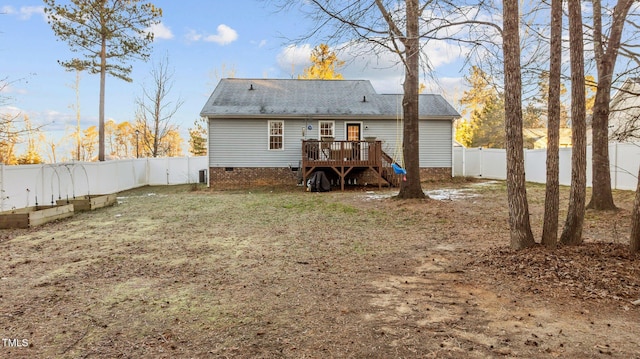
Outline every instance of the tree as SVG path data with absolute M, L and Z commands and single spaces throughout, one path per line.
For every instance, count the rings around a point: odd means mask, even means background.
M 459 143 L 466 147 L 472 147 L 473 131 L 471 121 L 463 118 L 460 119 L 456 120 L 455 127 L 455 140 Z
M 545 107 L 547 110 L 546 114 L 547 118 L 551 116 L 549 109 L 549 103 L 553 101 L 561 101 L 557 104 L 554 104 L 554 111 L 556 108 L 559 112 L 559 128 L 569 128 L 569 117 L 567 107 L 561 100 L 562 98 L 567 92 L 566 86 L 561 82 L 562 78 L 562 68 L 560 63 L 560 69 L 556 69 L 557 73 L 552 75 L 550 71 L 542 71 L 539 76 L 538 86 L 539 90 L 538 96 L 533 98 L 532 103 Z M 552 82 L 556 82 L 560 83 L 559 87 L 558 99 L 551 99 L 551 91 L 550 87 Z M 561 40 L 555 40 L 560 41 L 560 44 L 550 44 L 550 48 L 552 47 L 555 49 L 549 51 L 557 51 L 562 52 Z M 550 53 L 550 58 L 559 55 L 559 54 Z M 561 27 L 560 29 L 555 29 L 555 31 L 562 31 Z M 552 81 L 551 76 L 557 76 Z M 553 31 L 554 24 L 551 25 Z M 552 38 L 551 42 L 555 41 Z
M 44 163 L 40 154 L 40 143 L 42 143 L 44 139 L 44 135 L 40 132 L 39 128 L 34 128 L 31 123 L 28 116 L 24 114 L 24 125 L 27 139 L 26 144 L 26 149 L 25 153 L 17 158 L 17 164 L 37 164 Z
M 555 248 L 557 244 L 559 201 L 559 137 L 561 117 L 561 88 L 562 34 L 562 0 L 551 0 L 550 58 L 550 66 L 548 74 L 547 109 L 547 139 L 546 170 L 545 205 L 542 237 L 541 243 L 549 248 Z
M 151 75 L 155 86 L 149 90 L 143 86 L 143 96 L 137 100 L 139 108 L 137 116 L 137 126 L 140 130 L 146 152 L 152 157 L 157 157 L 166 154 L 162 148 L 168 144 L 162 142 L 170 142 L 169 133 L 178 129 L 171 122 L 173 117 L 184 102 L 179 98 L 174 102 L 170 101 L 169 96 L 173 87 L 173 72 L 169 70 L 169 60 L 166 58 L 157 63 L 151 71 Z
M 585 95 L 584 54 L 584 47 L 581 4 L 581 0 L 568 0 L 570 51 L 571 83 L 572 152 L 571 183 L 568 212 L 560 239 L 561 244 L 572 245 L 581 244 L 585 209 L 586 185 L 586 118 Z
M 26 122 L 20 123 L 21 113 L 4 112 L 0 114 L 0 163 L 9 164 L 16 164 L 17 160 L 15 152 L 16 145 L 21 142 L 23 137 L 34 131 L 38 131 L 43 126 L 33 126 L 25 115 Z M 9 81 L 6 77 L 0 80 L 0 108 L 11 103 L 12 99 L 5 95 L 7 88 L 16 81 Z
M 86 129 L 83 132 L 82 144 L 81 149 L 81 157 L 80 157 L 82 161 L 94 161 L 95 159 L 96 146 L 98 143 L 98 130 L 95 126 L 91 126 Z
M 77 156 L 81 155 L 80 154 L 81 140 L 82 131 L 80 125 L 81 116 L 80 107 L 80 84 L 81 72 L 86 69 L 85 65 L 82 61 L 77 59 L 72 59 L 66 67 L 68 71 L 75 71 L 75 82 L 73 88 L 75 92 L 76 100 L 75 105 L 72 105 L 76 112 L 76 127 L 73 135 L 76 142 Z M 80 161 L 80 157 L 77 157 L 76 160 Z
M 526 191 L 522 126 L 522 102 L 521 97 L 522 85 L 520 59 L 519 13 L 518 0 L 503 0 L 503 48 L 505 83 L 505 121 L 507 168 L 507 186 L 510 230 L 510 246 L 515 249 L 521 249 L 535 245 L 535 243 L 531 229 Z
M 472 134 L 471 147 L 501 148 L 505 148 L 506 144 L 504 128 L 505 124 L 505 104 L 504 97 L 500 96 L 494 96 L 485 102 L 484 107 L 478 112 L 472 113 Z
M 121 158 L 136 158 L 136 137 L 135 132 L 133 128 L 129 122 L 124 121 L 116 125 L 116 136 L 115 140 L 116 144 L 116 155 Z
M 466 105 L 466 109 L 462 111 L 463 116 L 467 112 L 472 114 L 481 112 L 485 105 L 489 102 L 493 101 L 498 94 L 498 92 L 492 84 L 493 80 L 478 66 L 472 66 L 470 69 L 470 74 L 464 77 L 465 82 L 469 85 L 469 89 L 464 91 L 462 96 L 459 101 L 461 105 Z
M 141 3 L 141 0 L 70 0 L 71 4 L 67 5 L 61 5 L 55 0 L 43 0 L 46 6 L 45 11 L 48 17 L 48 21 L 57 37 L 61 40 L 67 42 L 73 52 L 80 52 L 84 54 L 85 60 L 60 61 L 61 65 L 69 69 L 74 69 L 80 64 L 92 74 L 100 74 L 99 131 L 99 140 L 98 159 L 103 162 L 105 158 L 104 136 L 105 82 L 107 74 L 128 82 L 132 81 L 129 75 L 132 69 L 132 65 L 126 66 L 127 61 L 136 58 L 146 60 L 149 56 L 149 47 L 155 36 L 147 30 L 153 25 L 159 23 L 159 19 L 162 15 L 162 10 L 149 3 Z
M 162 142 L 160 152 L 163 156 L 170 157 L 176 157 L 183 156 L 182 145 L 183 139 L 177 129 L 173 128 L 174 129 L 169 130 L 166 137 Z
M 588 207 L 599 210 L 608 210 L 615 209 L 611 187 L 611 182 L 608 146 L 608 122 L 610 110 L 610 94 L 613 81 L 614 69 L 620 47 L 624 24 L 630 9 L 635 0 L 619 0 L 613 10 L 611 27 L 607 38 L 603 29 L 601 0 L 592 0 L 594 17 L 593 22 L 594 51 L 597 70 L 597 87 L 593 109 L 592 132 L 593 137 L 592 154 L 592 195 Z
M 419 20 L 424 20 L 423 11 L 429 2 L 422 4 L 417 0 L 405 0 L 402 7 L 395 2 L 387 2 L 380 0 L 369 2 L 354 0 L 309 0 L 300 6 L 314 8 L 309 13 L 316 22 L 315 29 L 311 33 L 316 33 L 321 29 L 326 29 L 326 24 L 333 24 L 335 28 L 328 37 L 335 41 L 343 38 L 353 44 L 359 43 L 365 44 L 369 53 L 386 52 L 393 53 L 404 68 L 403 98 L 402 107 L 404 120 L 403 135 L 403 155 L 407 180 L 402 182 L 398 198 L 424 198 L 425 195 L 421 187 L 419 161 L 419 123 L 418 100 L 421 46 L 425 45 L 419 40 L 428 38 L 425 34 L 420 32 Z M 301 4 L 293 0 L 279 0 L 285 7 Z
M 504 126 L 504 100 L 501 95 L 491 83 L 492 81 L 484 71 L 476 66 L 472 66 L 469 75 L 465 77 L 465 82 L 469 85 L 469 89 L 465 91 L 459 101 L 461 105 L 465 105 L 465 109 L 461 113 L 465 114 L 469 113 L 469 120 L 460 122 L 456 129 L 456 139 L 464 145 L 472 147 L 483 147 L 504 148 L 505 140 L 503 128 Z
M 117 157 L 117 144 L 116 140 L 117 136 L 117 124 L 112 118 L 105 123 L 105 148 L 109 156 L 113 157 Z
M 310 58 L 312 64 L 307 68 L 305 68 L 303 74 L 298 76 L 298 79 L 321 79 L 326 80 L 339 79 L 343 79 L 342 75 L 336 72 L 337 69 L 343 66 L 345 62 L 338 60 L 336 53 L 330 50 L 329 46 L 326 44 L 320 44 L 312 50 Z
M 206 119 L 202 117 L 195 121 L 194 122 L 194 127 L 188 130 L 190 135 L 189 142 L 190 147 L 189 152 L 194 156 L 206 156 L 208 152 L 207 145 L 207 133 L 208 135 Z
M 7 113 L 0 114 L 0 163 L 9 164 L 16 164 L 16 159 L 14 151 L 16 145 L 20 139 L 20 135 L 23 131 L 16 128 L 16 124 L 17 116 Z

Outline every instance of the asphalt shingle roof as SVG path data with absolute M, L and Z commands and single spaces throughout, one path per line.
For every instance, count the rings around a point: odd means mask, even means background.
M 201 111 L 201 116 L 218 117 L 240 117 L 277 116 L 354 116 L 395 118 L 402 113 L 401 95 L 378 95 L 368 80 L 306 80 L 284 79 L 233 79 L 221 80 Z M 460 116 L 454 108 L 440 95 L 430 94 L 420 96 L 420 118 L 456 118 Z

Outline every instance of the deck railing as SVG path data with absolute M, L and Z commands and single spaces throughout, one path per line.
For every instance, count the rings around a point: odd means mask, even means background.
M 342 141 L 310 140 L 303 140 L 302 149 L 302 162 L 304 167 L 308 167 L 312 166 L 319 167 L 377 167 L 381 166 L 382 160 L 382 145 L 381 141 Z

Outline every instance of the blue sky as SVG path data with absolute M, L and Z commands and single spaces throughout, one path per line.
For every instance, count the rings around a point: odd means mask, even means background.
M 133 121 L 136 107 L 134 99 L 142 97 L 142 87 L 152 88 L 150 72 L 154 64 L 166 56 L 174 73 L 174 85 L 170 97 L 171 101 L 184 100 L 183 104 L 173 119 L 184 138 L 188 137 L 187 130 L 199 116 L 200 111 L 221 75 L 225 75 L 232 69 L 238 78 L 295 78 L 309 63 L 309 52 L 323 39 L 313 39 L 306 43 L 291 44 L 289 40 L 304 34 L 311 28 L 303 14 L 294 11 L 278 12 L 264 1 L 250 0 L 223 1 L 219 0 L 152 0 L 154 4 L 163 9 L 162 23 L 156 28 L 151 60 L 147 62 L 133 61 L 132 84 L 107 76 L 105 116 L 117 122 Z M 10 101 L 0 107 L 0 111 L 28 114 L 32 122 L 46 125 L 43 129 L 48 138 L 56 139 L 71 132 L 76 123 L 74 82 L 75 74 L 64 70 L 56 61 L 72 59 L 73 55 L 65 42 L 58 41 L 44 17 L 42 2 L 26 0 L 0 0 L 0 78 L 10 81 L 1 95 Z M 349 64 L 340 70 L 346 79 L 370 79 L 379 93 L 400 93 L 403 73 L 393 57 L 350 58 L 346 52 L 338 56 Z M 460 52 L 452 47 L 436 45 L 429 47 L 429 55 L 439 84 L 427 82 L 429 92 L 442 93 L 454 106 L 463 88 Z M 99 80 L 98 75 L 82 74 L 80 86 L 81 125 L 83 129 L 97 124 Z M 185 155 L 189 148 L 185 145 Z

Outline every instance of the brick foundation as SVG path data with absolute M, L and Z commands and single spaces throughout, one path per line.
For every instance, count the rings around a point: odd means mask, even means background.
M 217 190 L 232 189 L 237 189 L 266 186 L 296 186 L 298 182 L 298 173 L 287 167 L 283 168 L 269 168 L 211 167 L 209 170 L 209 179 L 210 187 Z M 347 178 L 347 183 L 359 185 L 378 186 L 379 179 L 376 173 L 369 169 L 354 169 Z M 420 168 L 421 181 L 442 181 L 451 179 L 451 168 Z M 325 171 L 327 175 L 339 189 L 339 182 L 337 174 L 330 169 Z M 387 185 L 385 180 L 383 186 Z
M 421 181 L 447 181 L 452 179 L 452 170 L 449 166 L 444 168 L 421 168 L 420 173 Z
M 297 183 L 297 172 L 293 171 L 289 167 L 281 168 L 264 168 L 216 167 L 209 168 L 209 181 L 211 189 L 235 189 L 268 186 L 275 186 L 288 185 L 295 186 Z

